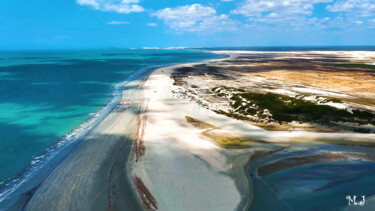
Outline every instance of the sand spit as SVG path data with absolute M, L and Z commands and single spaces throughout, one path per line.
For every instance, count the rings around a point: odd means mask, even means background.
M 245 151 L 227 151 L 217 146 L 201 134 L 202 130 L 191 125 L 186 119 L 187 115 L 192 118 L 199 119 L 221 127 L 233 127 L 232 122 L 237 126 L 241 122 L 217 114 L 209 110 L 202 108 L 192 101 L 174 98 L 172 92 L 175 87 L 171 78 L 171 72 L 180 65 L 155 70 L 144 85 L 144 96 L 147 109 L 146 127 L 139 126 L 144 129 L 143 142 L 146 151 L 142 157 L 134 153 L 134 168 L 131 176 L 136 179 L 136 184 L 141 183 L 143 187 L 148 187 L 145 193 L 142 188 L 138 186 L 139 193 L 146 208 L 164 210 L 234 210 L 246 206 L 251 198 L 249 194 L 248 182 L 244 171 L 244 167 L 250 156 L 249 150 Z M 143 195 L 152 195 L 151 200 L 143 199 Z M 244 125 L 248 129 L 253 127 Z
M 136 80 L 128 84 L 128 88 L 123 91 L 123 98 L 114 110 L 90 133 L 85 141 L 48 178 L 37 190 L 25 208 L 27 210 L 170 210 L 234 210 L 247 207 L 251 199 L 250 194 L 250 185 L 245 173 L 245 166 L 251 154 L 251 150 L 228 151 L 219 147 L 201 134 L 202 130 L 193 126 L 186 121 L 186 116 L 209 122 L 225 129 L 245 130 L 257 128 L 202 108 L 194 102 L 173 98 L 172 89 L 176 88 L 170 76 L 174 66 L 155 70 L 149 77 L 142 80 Z

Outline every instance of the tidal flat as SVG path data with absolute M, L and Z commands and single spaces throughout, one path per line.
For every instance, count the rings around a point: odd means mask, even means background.
M 375 194 L 375 189 L 369 187 L 368 184 L 375 184 L 375 180 L 371 175 L 375 173 L 374 151 L 375 135 L 375 91 L 375 52 L 333 51 L 263 52 L 237 51 L 217 51 L 218 54 L 226 54 L 228 58 L 195 64 L 182 65 L 174 69 L 171 75 L 174 87 L 172 91 L 175 98 L 188 100 L 194 102 L 202 108 L 239 121 L 243 125 L 250 125 L 259 128 L 239 130 L 224 126 L 222 122 L 212 121 L 186 116 L 186 122 L 201 131 L 202 138 L 224 149 L 227 154 L 238 152 L 251 155 L 245 167 L 251 187 L 248 203 L 242 208 L 246 210 L 341 210 L 347 207 L 346 197 L 348 193 L 363 195 L 371 199 Z

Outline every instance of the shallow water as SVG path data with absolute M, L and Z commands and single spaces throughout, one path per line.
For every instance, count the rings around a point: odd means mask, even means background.
M 316 145 L 318 146 L 299 146 L 300 149 L 291 149 L 260 158 L 253 161 L 248 167 L 248 173 L 253 183 L 253 192 L 254 196 L 249 210 L 342 210 L 346 208 L 348 203 L 346 196 L 353 196 L 353 195 L 370 197 L 375 194 L 375 163 L 362 160 L 363 159 L 348 159 L 337 162 L 317 163 L 307 164 L 300 166 L 283 170 L 263 177 L 256 176 L 256 169 L 260 166 L 270 162 L 273 162 L 281 158 L 311 155 L 321 152 L 335 151 L 344 152 L 357 152 L 369 154 L 374 154 L 375 150 L 351 146 Z
M 215 58 L 219 56 L 198 51 L 186 50 L 126 50 L 110 49 L 108 50 L 42 51 L 34 51 L 0 52 L 0 198 L 0 203 L 2 195 L 12 186 L 24 178 L 26 173 L 38 169 L 34 167 L 46 162 L 46 158 L 52 150 L 56 153 L 62 146 L 69 144 L 65 140 L 80 132 L 77 128 L 87 129 L 86 125 L 91 122 L 82 123 L 96 115 L 99 109 L 109 102 L 114 89 L 115 84 L 124 81 L 144 67 L 161 66 L 171 64 L 197 61 L 207 59 Z

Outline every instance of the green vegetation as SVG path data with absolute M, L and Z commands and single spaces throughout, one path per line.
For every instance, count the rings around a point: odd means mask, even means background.
M 222 110 L 214 110 L 214 112 L 216 112 L 218 114 L 226 115 L 226 116 L 241 120 L 249 120 L 251 119 L 247 117 L 236 113 L 230 112 L 226 112 Z
M 360 133 L 369 133 L 372 131 L 370 129 L 362 128 L 356 128 L 352 131 Z
M 231 105 L 237 113 L 226 113 L 226 115 L 238 118 L 238 116 L 246 117 L 246 115 L 256 115 L 260 118 L 264 118 L 267 117 L 265 110 L 267 110 L 272 116 L 268 117 L 280 123 L 296 121 L 301 122 L 312 122 L 326 124 L 333 122 L 350 122 L 362 124 L 375 124 L 375 114 L 368 111 L 356 110 L 352 110 L 352 113 L 344 109 L 340 109 L 326 105 L 320 105 L 309 101 L 271 93 L 264 94 L 256 93 L 245 93 L 241 94 L 234 94 L 231 100 L 233 101 Z
M 371 69 L 375 69 L 375 65 L 361 64 L 356 63 L 348 64 L 343 63 L 339 64 L 331 64 L 334 66 L 338 67 L 353 68 L 362 68 Z

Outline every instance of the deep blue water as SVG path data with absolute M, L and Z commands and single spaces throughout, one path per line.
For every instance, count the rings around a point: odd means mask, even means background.
M 92 119 L 97 111 L 109 102 L 116 84 L 136 75 L 142 68 L 195 61 L 214 58 L 219 56 L 200 51 L 188 50 L 112 50 L 42 51 L 24 51 L 0 52 L 0 198 L 0 202 L 9 190 L 22 181 L 34 171 L 38 170 L 38 166 L 45 164 L 51 155 L 56 154 L 61 147 L 73 141 L 72 137 L 87 128 L 87 120 Z

